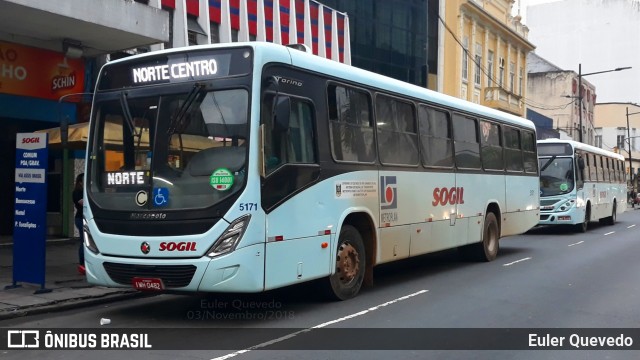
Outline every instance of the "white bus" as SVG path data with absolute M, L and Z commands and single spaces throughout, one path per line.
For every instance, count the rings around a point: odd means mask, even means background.
M 84 237 L 87 281 L 98 285 L 153 290 L 196 292 L 258 292 L 316 279 L 324 283 L 329 295 L 343 300 L 357 295 L 363 283 L 371 284 L 374 265 L 459 246 L 463 254 L 487 261 L 497 258 L 500 237 L 524 232 L 537 224 L 539 218 L 538 169 L 534 126 L 530 121 L 319 57 L 286 46 L 253 42 L 189 47 L 144 54 L 110 62 L 101 69 L 95 91 L 88 148 Z
M 579 142 L 567 140 L 548 139 L 538 141 L 540 176 L 540 225 L 572 225 L 580 232 L 586 232 L 590 221 L 599 221 L 605 224 L 614 225 L 617 215 L 625 211 L 627 194 L 626 188 L 624 156 Z

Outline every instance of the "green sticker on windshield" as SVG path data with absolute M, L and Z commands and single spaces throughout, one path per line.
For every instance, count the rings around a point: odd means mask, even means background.
M 210 185 L 215 189 L 221 191 L 225 191 L 232 187 L 234 180 L 233 176 L 229 170 L 225 168 L 219 168 L 212 173 L 210 177 Z
M 567 191 L 568 189 L 568 184 L 564 183 L 563 182 L 560 186 L 560 190 L 563 191 Z

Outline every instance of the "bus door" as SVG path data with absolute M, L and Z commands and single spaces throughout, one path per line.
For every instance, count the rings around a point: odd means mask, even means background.
M 289 95 L 293 92 L 289 83 L 282 80 L 284 76 L 278 76 L 276 83 L 268 84 L 264 92 L 261 107 L 261 120 L 260 131 L 262 168 L 261 173 L 261 204 L 266 213 L 265 280 L 265 289 L 271 289 L 327 275 L 330 269 L 330 252 L 321 246 L 323 242 L 330 243 L 331 231 L 312 224 L 330 225 L 328 209 L 318 206 L 321 202 L 321 191 L 313 191 L 308 187 L 319 178 L 320 168 L 317 163 L 316 146 L 315 110 L 312 102 L 307 99 Z

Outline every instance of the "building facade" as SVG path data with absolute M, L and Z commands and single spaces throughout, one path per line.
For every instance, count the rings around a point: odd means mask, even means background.
M 439 3 L 438 57 L 438 91 L 520 116 L 525 116 L 526 82 L 526 55 L 536 47 L 528 41 L 528 28 L 520 23 L 520 18 L 511 16 L 514 0 L 447 0 Z
M 638 183 L 637 178 L 640 172 L 640 105 L 632 103 L 598 103 L 595 107 L 595 145 L 603 149 L 616 152 L 624 156 L 627 160 L 627 178 L 635 189 L 638 189 Z
M 578 74 L 573 71 L 564 70 L 539 56 L 535 53 L 529 53 L 527 61 L 527 107 L 531 108 L 537 112 L 551 118 L 553 122 L 553 129 L 566 133 L 572 140 L 579 141 L 580 137 L 579 133 L 582 124 L 582 142 L 594 145 L 595 140 L 594 123 L 594 110 L 597 96 L 595 86 L 585 79 L 578 81 Z M 581 81 L 582 88 L 582 107 L 580 103 L 578 86 Z
M 352 50 L 352 65 L 364 69 L 420 86 L 435 89 L 436 81 L 437 38 L 435 34 L 437 30 L 431 24 L 437 24 L 437 16 L 438 0 L 322 0 L 326 5 L 348 14 L 350 27 L 350 35 Z

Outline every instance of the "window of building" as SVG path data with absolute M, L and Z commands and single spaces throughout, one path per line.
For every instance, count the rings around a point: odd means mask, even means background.
M 524 68 L 521 67 L 519 73 L 519 95 L 523 96 L 524 95 L 523 91 L 524 87 Z
M 509 68 L 509 89 L 511 92 L 515 92 L 515 63 L 513 62 L 511 62 Z
M 500 88 L 501 87 L 503 87 L 504 81 L 504 58 L 500 58 L 499 61 L 499 72 L 498 76 L 499 76 L 498 80 Z
M 380 161 L 384 164 L 409 165 L 418 165 L 419 160 L 417 127 L 413 105 L 384 95 L 380 95 L 376 97 L 376 113 L 377 137 Z
M 476 43 L 475 50 L 475 67 L 474 82 L 476 86 L 481 86 L 481 76 L 482 54 L 482 45 L 478 43 Z
M 463 39 L 463 43 L 462 62 L 462 80 L 466 82 L 468 79 L 468 45 L 469 41 L 468 37 L 465 36 Z
M 597 147 L 602 148 L 602 135 L 596 135 L 594 145 Z
M 625 135 L 623 134 L 618 134 L 617 137 L 617 147 L 620 149 L 625 149 Z
M 453 150 L 453 140 L 451 134 L 451 121 L 448 113 L 431 108 L 420 104 L 418 112 L 420 135 L 420 139 L 422 154 L 422 162 L 424 166 L 431 167 L 452 167 L 454 163 Z
M 197 21 L 197 17 L 189 16 L 187 18 L 187 29 L 188 45 L 199 45 L 198 39 L 198 35 L 206 37 L 207 35 L 204 29 L 200 25 Z
M 371 163 L 375 160 L 375 153 L 373 123 L 371 108 L 371 99 L 368 93 L 362 90 L 338 85 L 330 85 L 327 90 L 328 94 L 331 143 L 333 156 L 338 161 L 360 162 Z
M 487 82 L 488 86 L 492 86 L 494 82 L 493 75 L 494 77 L 494 53 L 492 50 L 488 50 L 487 59 Z
M 214 22 L 211 22 L 210 25 L 210 30 L 211 42 L 212 44 L 216 43 L 220 43 L 220 37 L 219 24 Z

